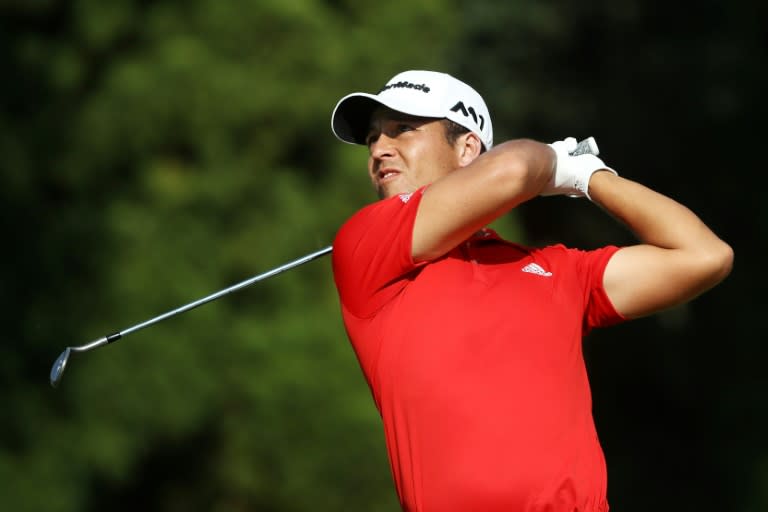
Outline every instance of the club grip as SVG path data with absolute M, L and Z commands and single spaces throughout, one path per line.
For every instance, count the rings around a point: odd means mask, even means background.
M 579 142 L 578 143 L 576 149 L 569 155 L 576 156 L 586 154 L 599 155 L 599 149 L 596 142 L 594 138 L 591 136 Z

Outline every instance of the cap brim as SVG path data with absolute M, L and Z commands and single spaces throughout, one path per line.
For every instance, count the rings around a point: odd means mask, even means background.
M 353 93 L 342 98 L 337 104 L 332 116 L 332 130 L 337 138 L 345 142 L 364 145 L 368 130 L 371 117 L 375 109 L 384 104 L 373 95 L 365 93 Z
M 353 93 L 342 98 L 337 104 L 332 116 L 332 129 L 335 135 L 341 140 L 349 143 L 365 145 L 370 123 L 371 116 L 378 107 L 383 106 L 395 111 L 414 116 L 439 119 L 445 117 L 442 111 L 438 112 L 428 105 L 411 101 L 407 102 L 397 101 L 388 98 L 384 100 L 379 96 L 366 93 Z

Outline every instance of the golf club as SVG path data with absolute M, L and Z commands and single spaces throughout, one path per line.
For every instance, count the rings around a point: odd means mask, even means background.
M 333 247 L 329 246 L 246 280 L 160 315 L 115 333 L 102 337 L 84 345 L 67 347 L 54 362 L 50 374 L 50 382 L 53 387 L 57 386 L 61 379 L 69 358 L 73 352 L 86 352 L 96 348 L 116 341 L 129 334 L 171 317 L 190 310 L 257 282 L 268 278 L 313 260 L 331 252 Z
M 584 154 L 591 154 L 595 156 L 599 156 L 599 149 L 595 140 L 593 137 L 589 137 L 581 141 L 579 141 L 575 149 L 569 154 L 572 156 L 576 156 Z
M 190 310 L 257 282 L 308 262 L 331 252 L 333 246 L 329 246 L 258 275 L 202 298 L 135 325 L 80 346 L 71 346 L 66 348 L 55 361 L 50 372 L 50 382 L 53 387 L 57 386 L 61 379 L 72 352 L 85 352 L 116 341 L 129 334 L 171 317 Z M 593 136 L 579 142 L 576 149 L 570 154 L 574 156 L 588 154 L 599 155 L 599 150 Z

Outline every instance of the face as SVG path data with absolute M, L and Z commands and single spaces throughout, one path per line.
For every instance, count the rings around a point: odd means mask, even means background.
M 416 117 L 396 112 L 382 106 L 373 113 L 366 140 L 369 150 L 368 169 L 370 177 L 379 197 L 386 198 L 399 194 L 410 193 L 425 185 L 429 184 L 452 171 L 460 167 L 459 152 L 456 145 L 450 145 L 446 138 L 444 124 L 438 119 Z

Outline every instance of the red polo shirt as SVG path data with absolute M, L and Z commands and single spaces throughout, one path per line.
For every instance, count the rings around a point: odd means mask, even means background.
M 504 241 L 488 229 L 437 260 L 416 265 L 411 258 L 412 227 L 421 196 L 421 190 L 410 196 L 398 196 L 374 203 L 358 212 L 341 228 L 334 242 L 333 267 L 345 326 L 383 421 L 390 465 L 403 510 L 425 512 L 479 511 L 488 512 L 607 512 L 605 463 L 592 420 L 590 390 L 582 353 L 582 337 L 589 329 L 622 321 L 608 300 L 602 285 L 603 271 L 616 246 L 585 252 L 558 245 L 534 250 Z

